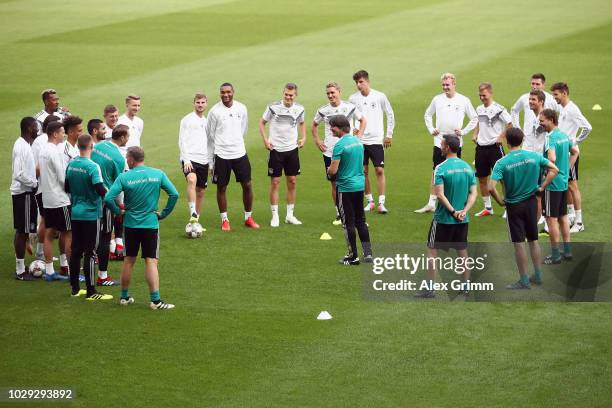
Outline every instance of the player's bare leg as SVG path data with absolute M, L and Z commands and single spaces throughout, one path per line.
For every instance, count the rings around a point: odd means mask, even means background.
M 280 223 L 279 221 L 278 208 L 279 201 L 280 177 L 271 177 L 269 197 L 271 207 L 272 217 L 270 223 L 271 227 L 278 227 Z M 289 194 L 289 191 L 286 193 Z
M 301 225 L 303 223 L 295 217 L 293 212 L 296 200 L 297 182 L 297 176 L 286 176 L 287 192 L 286 196 L 287 204 L 287 212 L 285 222 L 289 224 L 297 225 Z

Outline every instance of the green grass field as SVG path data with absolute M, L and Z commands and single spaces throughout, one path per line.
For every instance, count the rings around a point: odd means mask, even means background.
M 389 215 L 368 217 L 373 243 L 424 242 L 431 217 L 412 213 L 427 200 L 432 144 L 423 123 L 423 113 L 433 96 L 440 92 L 439 75 L 448 70 L 458 75 L 458 90 L 478 105 L 477 84 L 485 80 L 494 83 L 497 101 L 508 107 L 529 87 L 529 75 L 542 70 L 551 83 L 561 80 L 569 82 L 572 96 L 595 128 L 582 147 L 581 182 L 586 230 L 573 238 L 584 242 L 610 240 L 609 185 L 605 182 L 612 169 L 609 135 L 612 86 L 608 78 L 612 59 L 612 6 L 605 0 L 528 2 L 442 1 L 312 1 L 294 4 L 277 1 L 150 1 L 60 2 L 2 0 L 0 4 L 0 141 L 3 220 L 0 224 L 0 288 L 0 387 L 72 387 L 78 392 L 74 407 L 234 407 L 577 406 L 602 407 L 610 405 L 612 308 L 609 303 L 445 303 L 375 302 L 362 300 L 360 271 L 334 264 L 345 250 L 341 229 L 330 224 L 334 214 L 320 156 L 310 138 L 302 153 L 296 214 L 305 225 L 269 228 L 267 156 L 255 126 L 267 103 L 280 98 L 283 83 L 297 81 L 309 124 L 317 107 L 325 104 L 324 84 L 333 79 L 343 84 L 345 98 L 355 91 L 350 75 L 363 67 L 370 72 L 373 87 L 387 93 L 394 107 L 397 121 L 394 143 L 386 158 Z M 174 213 L 161 226 L 162 242 L 160 268 L 162 298 L 177 304 L 176 310 L 156 314 L 147 309 L 148 295 L 139 260 L 131 293 L 138 304 L 122 309 L 116 302 L 93 304 L 69 298 L 67 284 L 15 281 L 10 194 L 10 154 L 22 117 L 41 110 L 40 91 L 48 86 L 58 90 L 63 104 L 85 119 L 101 117 L 104 104 L 121 105 L 128 92 L 142 95 L 143 141 L 148 164 L 165 170 L 183 195 Z M 188 219 L 183 177 L 178 165 L 178 121 L 191 110 L 193 92 L 204 89 L 211 105 L 218 100 L 218 85 L 226 80 L 235 84 L 236 99 L 246 104 L 251 114 L 247 147 L 252 164 L 255 193 L 254 216 L 263 229 L 254 232 L 241 227 L 242 212 L 239 185 L 229 187 L 229 213 L 234 227 L 230 234 L 221 233 L 213 186 L 207 194 L 201 223 L 209 230 L 202 240 L 187 240 L 181 232 Z M 471 241 L 504 242 L 507 238 L 504 221 L 499 216 L 474 220 L 469 227 Z M 335 319 L 323 323 L 314 319 L 321 310 L 329 310 Z M 464 158 L 471 163 L 474 151 L 467 142 Z M 110 274 L 118 278 L 121 264 L 112 262 Z M 331 233 L 333 241 L 319 241 L 322 232 Z M 595 102 L 603 106 L 603 112 L 590 110 Z M 119 288 L 106 290 L 118 298 Z

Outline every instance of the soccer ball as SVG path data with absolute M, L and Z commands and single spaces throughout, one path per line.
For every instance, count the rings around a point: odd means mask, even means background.
M 185 232 L 187 237 L 190 238 L 200 238 L 203 234 L 203 227 L 198 223 L 188 223 L 185 228 Z
M 29 269 L 30 273 L 35 277 L 37 277 L 37 278 L 42 276 L 45 270 L 45 263 L 41 260 L 35 260 L 30 264 Z

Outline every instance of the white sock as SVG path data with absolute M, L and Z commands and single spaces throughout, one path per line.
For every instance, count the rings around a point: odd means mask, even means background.
M 270 206 L 271 210 L 273 216 L 277 216 L 278 214 L 278 205 L 272 205 Z
M 491 200 L 491 196 L 484 196 L 483 199 L 484 205 L 486 209 L 492 209 Z
M 107 271 L 103 271 L 99 270 L 98 273 L 98 277 L 101 279 L 106 279 L 107 277 Z
M 369 203 L 374 201 L 373 196 L 372 194 L 366 194 L 365 197 L 368 203 Z
M 245 211 L 245 221 L 249 219 L 252 215 L 252 212 L 250 211 Z
M 53 264 L 52 262 L 50 263 L 45 263 L 45 271 L 47 275 L 52 275 L 56 272 L 54 272 Z
M 188 202 L 188 203 L 190 214 L 191 215 L 195 213 L 196 213 L 196 207 L 195 202 Z
M 385 201 L 385 195 L 379 195 L 378 200 L 378 201 L 380 205 L 384 205 Z
M 295 204 L 287 204 L 287 218 L 292 217 L 293 215 L 294 208 Z
M 37 254 L 42 254 L 44 250 L 43 248 L 43 244 L 39 242 L 40 243 L 37 243 L 36 255 Z
M 431 206 L 435 206 L 437 198 L 437 196 L 435 195 L 430 195 L 428 205 Z
M 582 216 L 582 210 L 575 210 L 575 223 L 581 224 L 583 223 Z
M 68 266 L 68 262 L 66 254 L 60 254 L 60 266 L 62 267 L 66 267 Z
M 569 216 L 574 216 L 575 214 L 575 209 L 573 204 L 569 204 L 568 206 L 567 204 L 567 211 Z
M 222 222 L 228 220 L 227 212 L 224 212 L 220 213 L 221 220 Z
M 337 205 L 335 208 L 336 214 L 338 217 L 340 216 L 339 211 Z
M 16 271 L 19 275 L 25 272 L 25 264 L 24 259 L 17 259 L 16 257 Z
M 109 249 L 110 253 L 114 253 L 116 249 L 116 242 L 114 239 L 110 241 Z
M 116 238 L 115 241 L 116 241 L 116 245 L 119 246 L 124 246 L 123 241 L 123 239 L 121 238 Z

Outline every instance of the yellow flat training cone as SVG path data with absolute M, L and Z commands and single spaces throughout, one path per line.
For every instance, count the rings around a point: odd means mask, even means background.
M 320 236 L 320 240 L 330 240 L 332 239 L 331 235 L 325 232 L 326 233 L 324 233 Z
M 601 105 L 597 104 L 595 104 L 592 108 L 592 110 L 597 111 L 603 110 L 602 109 Z

